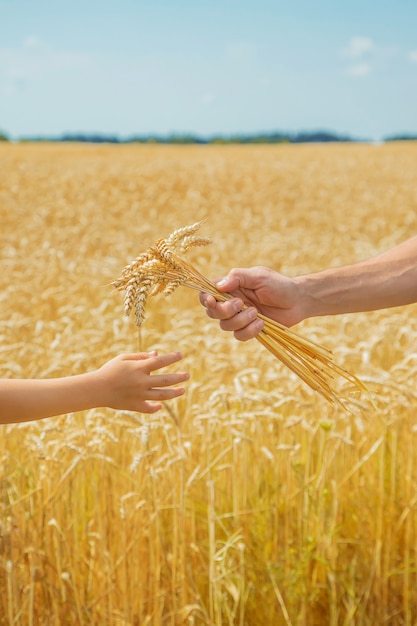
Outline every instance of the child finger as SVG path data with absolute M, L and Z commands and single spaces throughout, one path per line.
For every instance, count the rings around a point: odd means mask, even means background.
M 147 391 L 146 396 L 148 400 L 165 400 L 174 398 L 182 395 L 185 393 L 185 389 L 182 387 L 178 387 L 174 388 L 170 387 L 168 388 L 153 388 Z
M 189 379 L 189 374 L 186 372 L 180 372 L 182 373 L 162 374 L 151 375 L 151 381 L 152 389 L 163 387 L 167 387 L 173 385 L 183 382 Z
M 175 363 L 181 360 L 183 356 L 181 352 L 173 352 L 156 356 L 149 362 L 150 370 L 151 371 L 159 369 Z

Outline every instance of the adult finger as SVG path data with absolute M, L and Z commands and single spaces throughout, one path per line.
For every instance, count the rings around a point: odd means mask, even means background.
M 217 302 L 214 296 L 210 294 L 203 292 L 199 293 L 199 298 L 200 302 L 204 307 L 209 308 L 213 308 L 215 307 Z
M 235 338 L 240 341 L 245 342 L 257 336 L 264 326 L 264 321 L 258 318 L 248 325 L 242 329 L 234 332 Z
M 240 311 L 234 315 L 228 318 L 221 319 L 220 324 L 221 329 L 225 331 L 236 331 L 244 328 L 256 320 L 258 311 L 253 307 L 249 307 Z
M 235 268 L 230 271 L 228 275 L 215 282 L 219 291 L 224 292 L 232 292 L 238 289 L 243 285 L 242 278 L 240 274 L 239 269 Z
M 235 298 L 224 302 L 216 302 L 215 306 L 211 306 L 206 309 L 207 314 L 210 318 L 220 320 L 226 320 L 233 317 L 242 310 L 243 306 L 243 301 L 239 298 Z

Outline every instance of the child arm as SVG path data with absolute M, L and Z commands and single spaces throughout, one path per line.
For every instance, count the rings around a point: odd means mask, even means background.
M 179 396 L 184 393 L 184 387 L 172 387 L 190 378 L 186 372 L 174 373 L 152 374 L 152 372 L 173 364 L 182 359 L 182 355 L 177 352 L 159 356 L 155 353 L 141 353 L 120 355 L 111 360 L 95 371 L 72 376 L 52 379 L 0 379 L 0 423 L 8 423 L 30 421 L 98 407 L 105 407 L 150 413 L 154 413 L 162 407 L 161 401 Z

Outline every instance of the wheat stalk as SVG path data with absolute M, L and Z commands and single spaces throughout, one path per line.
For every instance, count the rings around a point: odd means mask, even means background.
M 169 295 L 180 285 L 213 295 L 219 301 L 225 301 L 232 298 L 232 294 L 219 292 L 215 284 L 203 275 L 187 261 L 179 256 L 175 251 L 184 252 L 195 246 L 203 246 L 213 243 L 209 238 L 195 236 L 202 223 L 198 222 L 176 230 L 165 239 L 160 239 L 152 246 L 124 268 L 119 278 L 111 283 L 118 291 L 125 291 L 124 306 L 125 315 L 129 315 L 134 306 L 136 323 L 139 327 L 145 319 L 144 314 L 147 298 L 160 294 Z M 368 393 L 364 384 L 355 376 L 333 362 L 333 356 L 330 350 L 301 336 L 290 329 L 258 312 L 258 317 L 264 320 L 264 328 L 255 338 L 309 386 L 320 393 L 330 402 L 337 402 L 346 408 L 344 400 L 332 385 L 334 378 L 338 376 L 348 381 L 361 391 Z

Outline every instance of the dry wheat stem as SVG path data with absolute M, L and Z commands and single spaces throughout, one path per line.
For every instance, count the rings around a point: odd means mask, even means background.
M 176 230 L 167 239 L 160 239 L 152 246 L 124 268 L 119 279 L 113 281 L 112 285 L 120 291 L 125 291 L 124 309 L 127 316 L 135 306 L 135 319 L 138 326 L 143 322 L 145 305 L 148 297 L 160 294 L 169 295 L 180 285 L 202 292 L 209 293 L 219 301 L 224 301 L 234 298 L 232 294 L 219 292 L 214 282 L 208 279 L 186 260 L 176 254 L 175 250 L 186 252 L 190 247 L 208 245 L 212 240 L 194 235 L 203 222 L 197 222 L 191 225 Z M 365 385 L 355 376 L 334 363 L 332 352 L 328 349 L 299 335 L 290 329 L 258 312 L 258 317 L 264 321 L 264 328 L 255 338 L 296 375 L 314 390 L 319 392 L 330 402 L 336 402 L 346 407 L 341 395 L 331 386 L 335 376 L 340 376 L 354 385 L 358 390 L 367 392 Z

